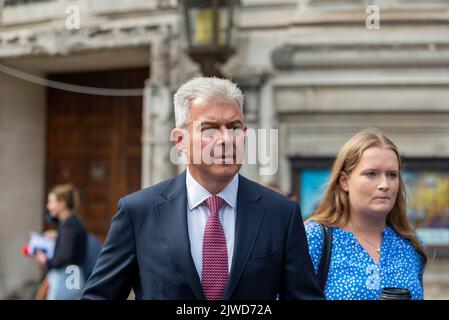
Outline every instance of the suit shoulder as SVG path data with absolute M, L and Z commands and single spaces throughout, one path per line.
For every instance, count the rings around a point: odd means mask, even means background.
M 161 194 L 171 183 L 176 178 L 172 178 L 163 181 L 152 186 L 145 188 L 124 196 L 120 201 L 123 201 L 127 206 L 131 208 L 136 207 L 140 207 L 143 205 L 158 202 L 164 199 Z

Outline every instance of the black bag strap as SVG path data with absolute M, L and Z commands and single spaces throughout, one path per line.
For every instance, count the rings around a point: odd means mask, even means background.
M 328 273 L 331 257 L 332 249 L 333 231 L 333 227 L 328 227 L 322 224 L 320 224 L 323 234 L 323 244 L 321 257 L 319 269 L 318 273 L 318 277 L 320 288 L 324 291 L 328 275 Z

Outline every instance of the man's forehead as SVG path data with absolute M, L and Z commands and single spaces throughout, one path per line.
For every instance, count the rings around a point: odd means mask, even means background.
M 228 119 L 224 119 L 222 118 L 218 119 L 211 117 L 204 116 L 200 116 L 193 121 L 193 122 L 198 125 L 213 124 L 243 124 L 243 119 L 240 117 L 236 117 Z
M 191 109 L 190 116 L 191 120 L 196 121 L 222 122 L 229 122 L 238 120 L 243 121 L 243 116 L 240 109 L 237 104 L 235 107 L 231 105 L 224 106 L 218 110 L 212 107 L 212 105 L 208 106 L 204 106 L 199 107 L 195 107 Z
M 227 97 L 210 97 L 198 96 L 193 98 L 190 101 L 190 107 L 202 107 L 211 106 L 234 105 L 238 107 L 240 109 L 238 102 Z

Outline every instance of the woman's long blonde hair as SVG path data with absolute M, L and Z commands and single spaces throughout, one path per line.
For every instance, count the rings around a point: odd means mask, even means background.
M 312 215 L 306 222 L 313 221 L 332 227 L 344 227 L 349 221 L 350 211 L 348 194 L 341 187 L 339 181 L 341 174 L 344 173 L 349 176 L 358 164 L 364 151 L 372 147 L 384 148 L 395 152 L 397 156 L 399 164 L 399 186 L 396 201 L 391 211 L 387 216 L 387 225 L 389 225 L 402 237 L 410 241 L 415 249 L 427 263 L 427 256 L 420 244 L 408 219 L 406 211 L 406 199 L 405 188 L 400 171 L 402 166 L 399 152 L 395 144 L 384 135 L 379 129 L 373 128 L 369 128 L 358 133 L 347 141 L 340 151 L 335 160 L 327 187 L 323 197 L 319 205 Z

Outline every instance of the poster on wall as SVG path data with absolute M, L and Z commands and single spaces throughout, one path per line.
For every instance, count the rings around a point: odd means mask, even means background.
M 416 228 L 417 232 L 424 243 L 428 245 L 449 245 L 449 172 L 433 171 L 408 171 L 403 174 L 404 183 L 406 187 L 407 201 L 407 212 L 410 219 Z

